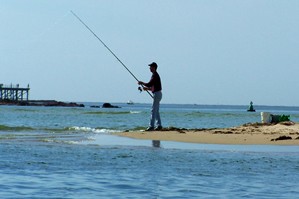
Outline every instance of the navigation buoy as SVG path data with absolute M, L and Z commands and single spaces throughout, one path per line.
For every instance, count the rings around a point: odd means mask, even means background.
M 251 100 L 249 108 L 246 110 L 249 112 L 255 112 L 255 109 L 253 107 L 253 102 Z

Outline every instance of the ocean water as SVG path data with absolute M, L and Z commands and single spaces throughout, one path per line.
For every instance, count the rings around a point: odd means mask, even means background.
M 299 176 L 299 146 L 271 146 L 253 145 L 249 146 L 227 145 L 197 144 L 170 142 L 161 141 L 159 148 L 154 146 L 155 141 L 130 139 L 111 135 L 111 132 L 115 132 L 127 130 L 141 130 L 148 126 L 150 111 L 150 104 L 114 104 L 123 108 L 115 109 L 89 108 L 95 103 L 84 103 L 86 108 L 41 107 L 0 106 L 0 198 L 154 198 L 298 198 L 299 192 L 298 186 Z M 261 122 L 260 112 L 290 115 L 290 120 L 299 122 L 299 107 L 283 107 L 255 106 L 256 112 L 246 112 L 247 106 L 197 105 L 184 105 L 162 104 L 160 109 L 164 127 L 199 128 L 231 127 L 251 122 Z

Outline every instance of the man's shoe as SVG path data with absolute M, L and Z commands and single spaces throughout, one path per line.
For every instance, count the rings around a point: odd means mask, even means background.
M 144 131 L 154 131 L 154 128 L 153 127 L 149 127 Z
M 162 126 L 158 126 L 154 129 L 157 131 L 162 130 Z

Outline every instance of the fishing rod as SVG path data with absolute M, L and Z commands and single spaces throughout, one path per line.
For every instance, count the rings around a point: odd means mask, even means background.
M 116 55 L 96 34 L 82 21 L 80 17 L 76 15 L 73 11 L 69 11 L 88 29 L 97 39 L 98 39 L 111 54 L 119 61 L 122 65 L 131 75 L 138 83 L 140 81 L 137 78 L 127 67 Z M 147 90 L 146 91 L 142 85 L 143 90 L 145 90 L 153 99 L 153 95 Z M 138 90 L 141 92 L 142 91 L 141 87 L 138 87 Z

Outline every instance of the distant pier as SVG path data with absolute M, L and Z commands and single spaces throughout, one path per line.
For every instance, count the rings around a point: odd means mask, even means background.
M 0 84 L 0 101 L 6 101 L 19 102 L 28 101 L 29 99 L 29 93 L 30 87 L 29 89 L 29 84 L 28 84 L 27 88 L 22 88 L 18 85 L 20 84 L 13 85 L 13 84 L 8 85 Z
M 29 85 L 25 88 L 21 88 L 18 84 L 14 85 L 12 84 L 8 85 L 0 84 L 0 105 L 7 105 L 28 106 L 49 106 L 70 107 L 84 107 L 84 104 L 79 104 L 72 102 L 64 102 L 53 100 L 29 100 L 29 91 L 30 89 Z

